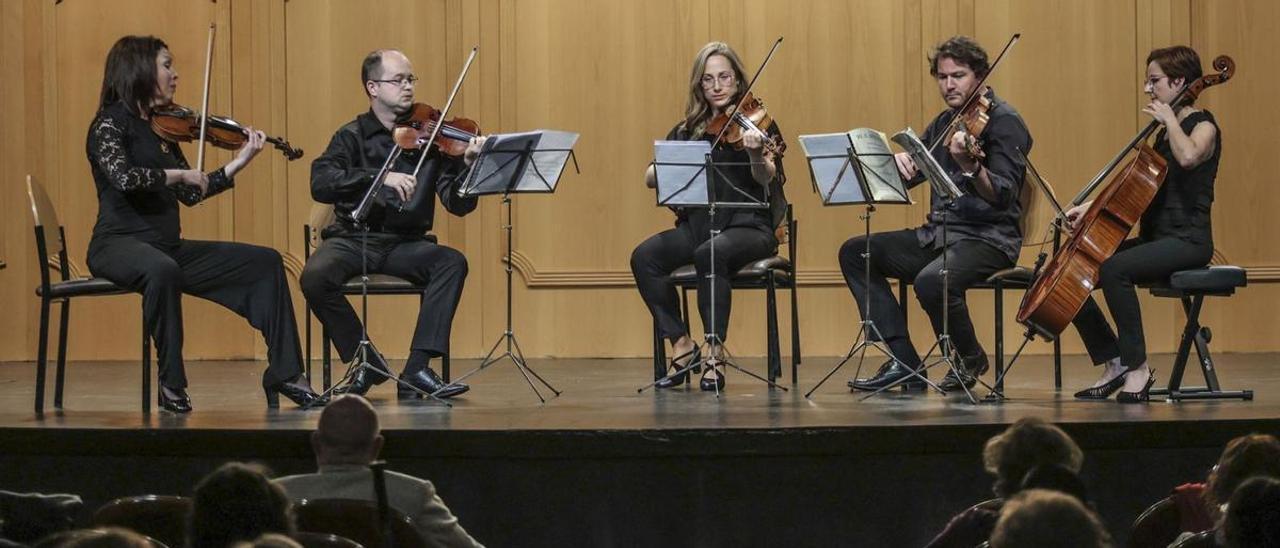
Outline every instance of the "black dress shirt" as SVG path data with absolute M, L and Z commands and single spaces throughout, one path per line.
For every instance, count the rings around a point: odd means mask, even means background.
M 1003 252 L 1014 262 L 1018 258 L 1023 237 L 1019 225 L 1022 209 L 1019 198 L 1025 175 L 1024 155 L 1029 155 L 1033 144 L 1028 129 L 1016 110 L 989 90 L 988 95 L 993 104 L 988 112 L 989 121 L 981 137 L 985 157 L 982 161 L 996 195 L 995 200 L 989 201 L 978 193 L 973 180 L 963 175 L 963 171 L 948 151 L 946 139 L 935 148 L 932 155 L 964 194 L 948 208 L 945 200 L 931 194 L 931 209 L 926 223 L 916 230 L 921 247 L 942 248 L 942 223 L 944 214 L 948 220 L 947 233 L 948 243 L 969 239 L 986 242 Z M 927 146 L 931 145 L 950 123 L 955 109 L 940 113 L 930 124 L 920 139 Z M 915 187 L 926 179 L 920 172 L 908 183 L 908 187 Z
M 127 236 L 160 246 L 174 246 L 180 241 L 181 235 L 178 201 L 190 206 L 232 187 L 234 183 L 221 168 L 208 174 L 207 192 L 202 195 L 197 187 L 184 184 L 166 185 L 165 169 L 190 169 L 181 149 L 174 143 L 161 139 L 151 128 L 149 122 L 129 111 L 123 103 L 117 103 L 100 110 L 91 124 L 86 141 L 86 150 L 99 201 L 99 211 L 93 234 L 95 238 L 106 236 Z
M 313 161 L 311 176 L 312 197 L 315 201 L 335 205 L 336 222 L 325 231 L 324 236 L 339 234 L 355 234 L 357 230 L 352 214 L 395 145 L 391 133 L 370 110 L 339 129 L 334 135 L 324 153 Z M 462 198 L 456 194 L 458 187 L 468 177 L 469 171 L 462 159 L 442 156 L 433 146 L 417 176 L 417 186 L 409 203 L 403 203 L 392 188 L 383 187 L 367 217 L 370 232 L 420 236 L 432 229 L 436 195 L 449 212 L 461 216 L 473 211 L 477 205 L 478 198 Z M 404 150 L 392 167 L 393 172 L 412 174 L 422 152 L 418 150 Z

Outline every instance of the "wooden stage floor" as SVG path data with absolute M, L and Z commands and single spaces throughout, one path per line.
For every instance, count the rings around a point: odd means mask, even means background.
M 835 362 L 835 358 L 808 358 L 800 368 L 800 382 L 792 385 L 789 375 L 780 381 L 787 391 L 770 390 L 763 384 L 731 369 L 721 398 L 697 390 L 696 380 L 684 389 L 636 392 L 650 374 L 650 361 L 639 359 L 536 359 L 530 365 L 563 393 L 542 405 L 509 360 L 497 363 L 471 379 L 472 391 L 452 401 L 453 408 L 422 401 L 397 401 L 391 382 L 377 387 L 368 395 L 380 412 L 385 430 L 418 429 L 483 431 L 562 430 L 759 429 L 940 426 L 949 425 L 1006 424 L 1023 416 L 1038 416 L 1059 423 L 1280 420 L 1280 356 L 1273 354 L 1222 354 L 1214 357 L 1224 389 L 1248 388 L 1256 391 L 1253 402 L 1230 401 L 1166 403 L 1132 406 L 1073 400 L 1071 393 L 1090 382 L 1097 373 L 1082 356 L 1064 356 L 1062 391 L 1052 388 L 1052 360 L 1046 356 L 1023 357 L 1007 380 L 1008 401 L 1000 405 L 969 405 L 961 395 L 887 393 L 863 402 L 845 386 L 858 364 L 850 362 L 809 399 L 802 397 Z M 156 411 L 148 419 L 140 413 L 140 371 L 134 362 L 73 362 L 68 365 L 65 409 L 52 410 L 53 373 L 49 374 L 45 416 L 33 414 L 34 364 L 27 362 L 0 363 L 0 428 L 86 428 L 311 429 L 319 413 L 297 410 L 285 399 L 279 411 L 266 410 L 259 380 L 265 361 L 206 361 L 187 364 L 194 413 L 184 417 Z M 1167 384 L 1171 355 L 1154 355 L 1159 387 Z M 477 365 L 477 360 L 457 360 L 453 365 L 455 377 Z M 1189 368 L 1183 385 L 1203 384 L 1199 371 Z M 762 374 L 762 359 L 743 359 L 743 367 Z M 320 389 L 318 363 L 312 385 Z M 941 369 L 935 368 L 932 379 L 941 379 Z M 878 366 L 868 361 L 863 373 Z
M 973 406 L 957 396 L 893 393 L 862 402 L 844 386 L 856 366 L 847 366 L 809 400 L 802 396 L 834 363 L 833 358 L 810 358 L 802 365 L 800 383 L 778 392 L 733 371 L 723 398 L 691 388 L 635 394 L 651 374 L 649 360 L 536 359 L 532 366 L 564 394 L 541 405 L 510 362 L 499 363 L 472 380 L 473 389 L 450 408 L 422 401 L 398 403 L 390 383 L 369 393 L 379 411 L 387 442 L 382 455 L 394 469 L 430 478 L 470 532 L 490 546 L 922 546 L 955 513 L 990 496 L 991 478 L 982 470 L 981 447 L 988 438 L 1022 416 L 1039 416 L 1061 425 L 1085 450 L 1083 477 L 1105 522 L 1119 542 L 1138 513 L 1182 482 L 1201 480 L 1229 438 L 1252 432 L 1280 432 L 1280 354 L 1223 354 L 1215 356 L 1223 388 L 1255 390 L 1255 400 L 1166 403 L 1124 406 L 1111 402 L 1074 401 L 1070 395 L 1097 374 L 1081 356 L 1064 357 L 1063 390 L 1053 390 L 1051 358 L 1026 357 L 1008 380 L 1008 402 Z M 315 467 L 308 440 L 319 413 L 294 409 L 267 410 L 260 386 L 263 361 L 193 362 L 188 367 L 195 412 L 187 416 L 140 412 L 140 375 L 137 363 L 70 363 L 64 410 L 50 408 L 39 418 L 32 411 L 34 366 L 30 363 L 0 363 L 0 485 L 7 489 L 79 492 L 91 509 L 114 497 L 137 494 L 187 494 L 199 478 L 226 460 L 260 460 L 280 474 L 307 472 Z M 1171 355 L 1152 356 L 1161 385 L 1167 380 Z M 475 360 L 458 360 L 454 375 L 476 366 Z M 743 366 L 763 372 L 761 359 L 748 359 Z M 1200 379 L 1198 370 L 1187 374 L 1188 385 Z

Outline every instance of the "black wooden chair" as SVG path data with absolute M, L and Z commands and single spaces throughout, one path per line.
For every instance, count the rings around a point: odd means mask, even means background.
M 179 547 L 185 545 L 186 525 L 186 518 L 192 507 L 192 500 L 186 497 L 176 496 L 146 495 L 120 498 L 110 501 L 95 511 L 92 519 L 93 525 L 99 527 L 112 526 L 126 528 L 149 537 L 170 546 Z
M 75 272 L 67 257 L 64 228 L 59 222 L 56 211 L 45 189 L 33 177 L 27 175 L 27 187 L 34 223 L 36 249 L 41 282 L 35 291 L 41 300 L 41 307 L 34 407 L 37 414 L 43 413 L 47 367 L 51 305 L 56 302 L 61 304 L 54 398 L 54 408 L 62 408 L 65 382 L 66 351 L 71 299 L 77 297 L 100 296 L 128 294 L 130 291 L 102 278 L 84 277 Z M 143 413 L 149 413 L 151 404 L 150 339 L 144 320 L 142 332 L 141 388 Z M 58 279 L 54 279 L 51 270 L 58 270 Z
M 419 297 L 421 307 L 426 287 L 395 276 L 383 274 L 369 274 L 368 295 L 407 295 Z M 312 209 L 308 225 L 304 225 L 304 257 L 308 260 L 314 248 L 318 248 L 321 242 L 321 232 L 334 221 L 333 206 L 325 204 L 315 204 Z M 322 361 L 323 389 L 327 390 L 331 385 L 331 343 L 327 328 L 321 327 L 322 346 Z M 307 375 L 311 379 L 312 348 L 312 313 L 309 304 L 306 306 L 305 339 Z M 361 280 L 359 274 L 348 281 L 342 288 L 342 294 L 358 296 L 362 294 Z M 442 357 L 441 374 L 445 382 L 450 381 L 450 359 L 447 355 Z M 434 240 L 435 235 L 428 235 Z
M 380 519 L 377 504 L 371 501 L 346 499 L 309 499 L 299 501 L 295 508 L 298 531 L 338 535 L 364 546 L 374 547 L 387 546 L 384 534 L 384 522 Z M 390 515 L 386 521 L 390 533 L 394 538 L 394 546 L 405 548 L 415 548 L 428 546 L 426 542 L 408 517 L 393 509 L 389 509 Z
M 782 375 L 777 306 L 777 289 L 790 290 L 791 312 L 791 363 L 792 383 L 796 382 L 797 371 L 801 360 L 798 303 L 796 293 L 796 246 L 798 221 L 793 218 L 792 207 L 788 204 L 785 213 L 780 241 L 786 245 L 787 254 L 774 256 L 756 261 L 740 269 L 730 277 L 732 289 L 762 289 L 766 291 L 766 315 L 767 373 L 770 381 L 775 381 Z M 695 266 L 691 264 L 676 269 L 669 276 L 670 282 L 681 290 L 682 310 L 685 326 L 689 325 L 688 291 L 697 287 L 697 276 Z M 654 379 L 660 379 L 666 375 L 666 353 L 665 344 L 655 320 L 654 325 Z
M 1212 337 L 1211 329 L 1198 323 L 1205 296 L 1231 296 L 1237 288 L 1247 286 L 1247 272 L 1242 267 L 1223 265 L 1212 266 L 1175 272 L 1167 281 L 1147 286 L 1151 294 L 1160 297 L 1179 299 L 1186 315 L 1186 320 L 1167 388 L 1150 390 L 1152 395 L 1165 395 L 1168 401 L 1226 399 L 1253 400 L 1253 390 L 1226 391 L 1221 389 L 1208 345 Z M 1192 344 L 1195 348 L 1205 381 L 1204 387 L 1183 387 L 1182 383 Z M 1215 253 L 1217 262 L 1225 262 Z

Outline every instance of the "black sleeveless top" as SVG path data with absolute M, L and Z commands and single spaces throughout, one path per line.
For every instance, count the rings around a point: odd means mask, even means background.
M 749 153 L 745 150 L 735 150 L 731 144 L 722 143 L 712 151 L 712 161 L 720 165 L 717 173 L 713 173 L 711 179 L 712 194 L 717 199 L 725 201 L 746 201 L 730 184 L 759 201 L 765 201 L 765 188 L 752 177 Z M 787 203 L 782 186 L 786 179 L 780 154 L 773 158 L 777 173 L 769 185 L 768 201 L 770 208 L 723 208 L 717 210 L 714 229 L 721 230 L 731 227 L 752 227 L 773 234 L 775 228 L 781 221 Z M 708 234 L 710 221 L 707 208 L 697 207 L 674 208 L 677 214 L 677 225 L 688 222 L 699 237 Z M 712 141 L 716 135 L 702 135 L 694 138 L 681 122 L 672 128 L 665 139 L 682 141 L 697 140 Z M 781 133 L 775 122 L 765 133 L 768 138 L 781 140 Z
M 1212 245 L 1212 231 L 1210 211 L 1214 196 L 1214 185 L 1221 155 L 1221 133 L 1212 114 L 1207 111 L 1198 111 L 1189 115 L 1179 123 L 1182 129 L 1188 136 L 1198 123 L 1207 122 L 1214 125 L 1216 131 L 1214 152 L 1210 158 L 1190 170 L 1181 167 L 1174 157 L 1164 129 L 1158 135 L 1154 150 L 1168 162 L 1168 170 L 1165 180 L 1142 217 L 1139 234 L 1140 238 L 1150 240 L 1169 237 L 1181 239 L 1192 243 Z

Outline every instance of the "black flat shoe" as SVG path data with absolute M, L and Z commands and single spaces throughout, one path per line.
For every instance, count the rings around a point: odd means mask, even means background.
M 701 354 L 700 347 L 695 345 L 693 349 L 671 359 L 669 367 L 673 372 L 683 369 L 690 364 L 695 364 L 695 367 L 677 374 L 674 373 L 664 378 L 657 381 L 654 386 L 661 389 L 678 387 L 687 383 L 690 371 L 700 372 L 701 368 L 700 362 L 701 358 Z
M 293 380 L 281 382 L 269 387 L 264 388 L 268 407 L 273 409 L 279 407 L 279 396 L 283 395 L 300 407 L 313 407 L 319 405 L 324 405 L 328 401 L 323 401 L 320 395 L 311 388 L 305 376 L 300 375 Z
M 362 367 L 355 374 L 348 386 L 338 388 L 334 392 L 340 394 L 348 394 L 365 395 L 372 387 L 386 382 L 392 375 L 391 371 L 384 357 L 370 344 L 366 357 L 369 367 Z
M 1117 394 L 1116 401 L 1119 403 L 1145 403 L 1150 401 L 1150 391 L 1156 381 L 1156 369 L 1150 369 L 1149 378 L 1141 391 L 1137 392 L 1127 392 L 1122 390 Z
M 725 377 L 723 373 L 719 368 L 719 364 L 708 363 L 708 367 L 712 377 L 703 376 L 700 381 L 699 386 L 702 391 L 723 391 L 725 387 Z
M 954 370 L 949 370 L 939 384 L 939 388 L 947 392 L 960 390 L 961 384 L 967 389 L 971 389 L 977 384 L 977 379 L 989 369 L 989 361 L 984 353 L 973 358 L 962 359 L 956 368 L 960 373 L 958 378 Z
M 1107 382 L 1101 385 L 1084 389 L 1075 393 L 1074 397 L 1078 399 L 1093 400 L 1103 400 L 1107 399 L 1118 390 L 1123 387 L 1128 370 Z
M 877 391 L 904 378 L 911 378 L 895 385 L 905 391 L 922 391 L 927 388 L 927 384 L 919 378 L 912 375 L 913 370 L 899 362 L 890 360 L 876 375 L 870 378 L 853 380 L 848 383 L 851 389 L 865 391 Z M 926 372 L 919 372 L 922 377 L 926 376 Z
M 161 409 L 174 413 L 181 414 L 189 413 L 192 411 L 191 400 L 184 388 L 170 388 L 162 385 L 159 389 L 158 396 L 158 404 Z
M 400 376 L 400 380 L 422 391 L 440 398 L 449 398 L 469 391 L 469 386 L 462 383 L 456 383 L 446 384 L 431 368 L 425 368 L 415 373 Z M 423 397 L 419 392 L 398 385 L 397 394 L 398 398 L 402 399 Z

